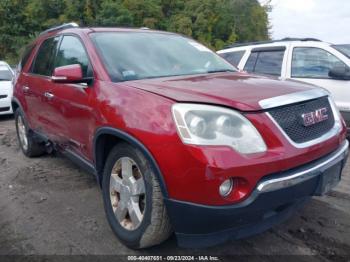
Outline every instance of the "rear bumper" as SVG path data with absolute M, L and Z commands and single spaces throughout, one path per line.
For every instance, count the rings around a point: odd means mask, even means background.
M 191 247 L 203 247 L 215 245 L 231 239 L 238 239 L 262 232 L 276 224 L 281 222 L 293 214 L 295 210 L 301 206 L 312 196 L 322 194 L 320 188 L 326 172 L 335 172 L 335 167 L 342 170 L 346 162 L 349 151 L 348 147 L 349 143 L 346 141 L 336 151 L 324 157 L 313 162 L 282 173 L 271 175 L 261 180 L 249 198 L 238 204 L 227 206 L 208 206 L 168 199 L 165 200 L 170 217 L 180 246 Z

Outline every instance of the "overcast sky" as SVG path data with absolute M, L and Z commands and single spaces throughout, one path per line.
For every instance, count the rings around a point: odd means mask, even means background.
M 272 0 L 273 11 L 269 14 L 272 27 L 271 32 L 273 39 L 280 39 L 286 37 L 313 37 L 328 42 L 341 44 L 344 43 L 350 43 L 350 0 Z M 260 0 L 261 4 L 267 1 L 265 0 Z

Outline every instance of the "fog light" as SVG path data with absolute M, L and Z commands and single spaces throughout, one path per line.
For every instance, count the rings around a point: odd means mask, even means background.
M 231 192 L 233 187 L 233 182 L 231 178 L 226 180 L 220 185 L 219 190 L 220 195 L 224 197 L 228 196 Z

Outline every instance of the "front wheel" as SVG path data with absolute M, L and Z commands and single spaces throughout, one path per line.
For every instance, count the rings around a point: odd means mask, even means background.
M 120 240 L 128 247 L 136 249 L 149 247 L 159 244 L 167 239 L 170 235 L 172 231 L 166 209 L 163 200 L 159 184 L 150 165 L 141 152 L 129 145 L 123 143 L 114 147 L 109 155 L 105 166 L 103 179 L 102 183 L 103 197 L 106 215 L 112 229 Z

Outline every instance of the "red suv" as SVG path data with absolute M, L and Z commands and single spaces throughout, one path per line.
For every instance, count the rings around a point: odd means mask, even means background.
M 71 23 L 45 31 L 27 50 L 20 63 L 15 86 L 13 105 L 19 142 L 24 154 L 30 158 L 54 150 L 59 151 L 96 176 L 102 190 L 106 215 L 112 229 L 121 241 L 131 248 L 142 248 L 159 244 L 175 231 L 180 246 L 202 247 L 217 244 L 228 239 L 245 237 L 262 231 L 283 220 L 312 196 L 324 194 L 338 182 L 348 154 L 345 124 L 328 93 L 322 89 L 290 81 L 279 81 L 241 73 L 210 50 L 193 40 L 177 34 L 142 29 L 98 28 L 79 28 Z

